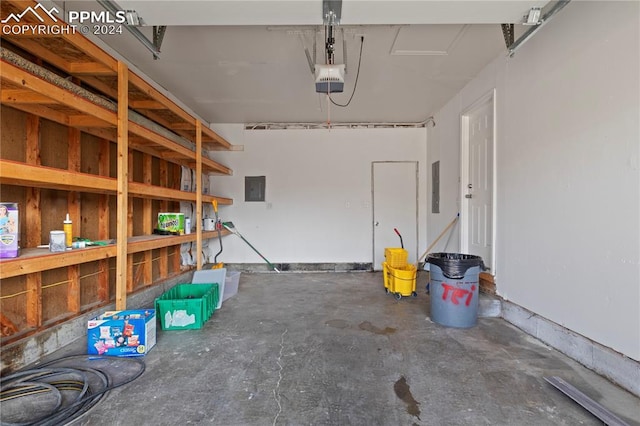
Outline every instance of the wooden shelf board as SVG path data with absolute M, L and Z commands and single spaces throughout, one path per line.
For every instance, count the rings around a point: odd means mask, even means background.
M 64 267 L 108 258 L 116 256 L 116 245 L 109 245 L 107 246 L 89 247 L 81 249 L 68 250 L 64 252 L 54 253 L 45 248 L 41 249 L 37 248 L 27 248 L 20 251 L 20 257 L 0 260 L 0 279 Z
M 215 161 L 208 158 L 202 157 L 202 165 L 204 170 L 210 173 L 225 175 L 231 175 L 233 170 Z
M 78 191 L 103 194 L 115 194 L 117 185 L 116 179 L 108 177 L 70 171 L 48 167 L 30 165 L 23 163 L 0 159 L 0 183 L 7 184 L 25 186 L 36 186 L 42 188 L 54 189 L 72 191 Z
M 197 237 L 197 233 L 190 233 L 192 234 L 176 235 L 150 235 L 130 237 L 128 240 L 128 254 L 130 254 L 172 246 L 196 241 Z M 217 238 L 217 231 L 203 231 L 202 234 L 203 239 L 208 239 Z M 222 235 L 225 236 L 231 233 L 225 229 L 221 231 Z
M 190 242 L 196 240 L 196 234 L 186 234 L 184 235 L 150 235 L 131 237 L 128 240 L 128 254 L 136 253 L 156 249 L 177 245 Z
M 147 96 L 149 101 L 155 101 L 164 106 L 166 111 L 169 112 L 178 119 L 194 127 L 195 129 L 195 123 L 196 119 L 163 94 L 142 78 L 130 71 L 129 83 Z M 155 111 L 163 111 L 163 109 L 159 109 L 156 104 L 152 109 Z
M 202 234 L 203 234 L 203 238 L 204 240 L 213 239 L 218 237 L 217 231 L 203 231 Z M 221 236 L 225 236 L 233 234 L 229 231 L 225 229 L 224 228 L 221 232 Z
M 128 182 L 128 192 L 130 196 L 142 198 L 157 199 L 162 199 L 178 201 L 192 202 L 196 200 L 196 196 L 195 192 L 190 192 L 167 188 L 136 182 Z
M 71 108 L 76 112 L 72 115 L 88 115 L 99 119 L 110 125 L 116 126 L 117 120 L 115 112 L 99 106 L 83 97 L 57 86 L 22 69 L 9 62 L 3 61 L 0 70 L 0 75 L 4 84 L 9 84 L 12 88 L 17 86 L 23 90 L 27 90 L 32 92 L 52 99 L 53 104 Z
M 152 146 L 159 146 L 168 150 L 171 154 L 167 155 L 165 159 L 169 160 L 174 159 L 182 159 L 195 161 L 196 156 L 195 152 L 177 143 L 170 140 L 165 137 L 146 128 L 132 121 L 129 121 L 129 130 L 131 134 L 138 136 L 143 140 L 136 140 L 136 143 L 141 144 L 146 144 Z
M 225 150 L 230 150 L 232 146 L 228 141 L 219 135 L 213 130 L 207 127 L 202 127 L 203 139 L 203 145 L 210 149 Z
M 210 203 L 214 201 L 215 200 L 217 200 L 219 205 L 233 205 L 233 199 L 224 197 L 221 197 L 213 195 L 208 195 L 202 194 L 202 199 L 203 203 Z

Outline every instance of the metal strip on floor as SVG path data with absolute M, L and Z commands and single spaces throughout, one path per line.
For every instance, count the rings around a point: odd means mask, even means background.
M 561 378 L 556 376 L 551 377 L 544 377 L 545 380 L 559 390 L 568 396 L 603 422 L 607 425 L 612 426 L 631 426 L 604 407 L 590 398 L 579 390 Z

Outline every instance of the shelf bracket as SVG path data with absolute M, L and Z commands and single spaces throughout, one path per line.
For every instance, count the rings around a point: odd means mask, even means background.
M 153 59 L 158 59 L 160 54 L 160 48 L 166 27 L 167 26 L 153 27 L 153 42 L 148 39 L 136 26 L 130 25 L 124 25 L 124 27 L 148 49 L 153 55 Z M 122 12 L 119 6 L 112 0 L 96 0 L 106 10 L 115 14 L 117 12 Z M 159 42 L 156 43 L 157 34 Z M 157 27 L 160 30 L 156 30 Z
M 166 30 L 167 26 L 153 26 L 153 45 L 159 54 L 160 50 Z M 154 60 L 156 60 L 160 57 L 155 53 L 153 54 Z

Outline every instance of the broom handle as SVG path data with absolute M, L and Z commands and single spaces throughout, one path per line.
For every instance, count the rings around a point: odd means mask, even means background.
M 420 263 L 424 257 L 428 254 L 435 245 L 445 234 L 457 221 L 459 218 L 459 212 L 458 215 L 450 222 L 436 239 L 435 239 L 418 260 L 417 263 Z

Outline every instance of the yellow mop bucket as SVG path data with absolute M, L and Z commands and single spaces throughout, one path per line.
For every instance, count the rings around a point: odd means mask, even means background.
M 408 262 L 408 252 L 403 248 L 385 248 L 385 260 L 388 266 L 394 268 L 406 266 Z
M 417 297 L 416 288 L 417 267 L 411 263 L 400 267 L 393 267 L 387 266 L 388 274 L 385 270 L 385 287 L 388 279 L 388 292 L 393 293 L 398 300 L 400 300 L 402 296 L 408 297 L 409 296 Z
M 389 267 L 387 262 L 382 262 L 383 272 L 383 280 L 384 286 L 386 293 L 390 292 L 391 281 L 392 279 Z

